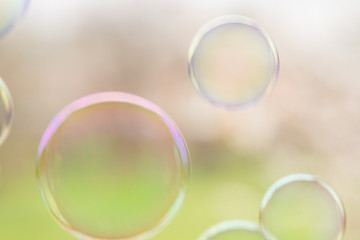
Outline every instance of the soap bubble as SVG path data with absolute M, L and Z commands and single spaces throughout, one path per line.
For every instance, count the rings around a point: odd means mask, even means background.
M 254 223 L 249 221 L 239 220 L 231 220 L 222 222 L 206 230 L 198 240 L 265 240 L 258 225 Z
M 186 144 L 178 128 L 167 114 L 156 105 L 140 97 L 126 93 L 114 92 L 105 92 L 86 96 L 72 103 L 63 109 L 52 121 L 43 135 L 39 146 L 37 158 L 37 177 L 42 196 L 47 206 L 56 220 L 72 234 L 82 239 L 146 239 L 161 230 L 175 215 L 182 203 L 187 181 L 189 176 L 190 160 Z
M 10 130 L 13 116 L 13 105 L 11 95 L 6 85 L 2 79 L 0 77 L 0 145 L 4 142 L 8 135 Z
M 311 175 L 305 174 L 295 174 L 283 178 L 279 180 L 268 189 L 262 201 L 260 220 L 262 230 L 267 239 L 271 240 L 274 238 L 268 237 L 270 233 L 279 240 L 341 240 L 343 236 L 346 221 L 344 208 L 339 197 L 333 189 L 326 183 Z
M 240 108 L 258 101 L 271 92 L 277 79 L 279 64 L 277 51 L 274 44 L 268 34 L 250 18 L 239 16 L 224 16 L 215 19 L 209 22 L 200 29 L 192 41 L 189 51 L 188 61 L 189 65 L 189 74 L 193 84 L 199 93 L 214 105 L 230 109 Z
M 0 37 L 4 35 L 15 25 L 18 20 L 25 12 L 27 8 L 30 1 L 28 0 L 0 0 Z

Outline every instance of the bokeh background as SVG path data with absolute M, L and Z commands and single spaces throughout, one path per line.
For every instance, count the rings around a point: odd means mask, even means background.
M 25 17 L 9 34 L 0 40 L 0 74 L 12 92 L 15 108 L 15 116 L 11 132 L 7 140 L 0 148 L 0 239 L 55 240 L 69 240 L 74 239 L 53 220 L 42 201 L 35 178 L 35 160 L 38 144 L 47 125 L 56 113 L 75 99 L 98 91 L 124 91 L 142 96 L 156 103 L 171 115 L 181 129 L 189 145 L 193 166 L 191 183 L 184 203 L 175 220 L 153 240 L 170 240 L 195 239 L 206 229 L 219 221 L 237 218 L 258 221 L 260 201 L 267 188 L 276 180 L 288 174 L 303 172 L 314 174 L 331 184 L 340 195 L 346 207 L 348 218 L 345 240 L 357 240 L 360 233 L 360 204 L 358 200 L 360 176 L 360 105 L 360 18 L 358 1 L 306 1 L 216 0 L 149 1 L 131 0 L 75 0 L 71 1 L 51 0 L 33 0 Z M 281 64 L 279 80 L 272 94 L 259 104 L 240 111 L 228 111 L 213 107 L 196 93 L 187 74 L 187 52 L 192 38 L 200 27 L 211 19 L 225 14 L 241 14 L 253 18 L 270 33 L 278 49 Z

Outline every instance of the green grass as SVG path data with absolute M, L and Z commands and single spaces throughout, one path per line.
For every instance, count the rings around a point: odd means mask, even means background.
M 195 152 L 192 157 L 193 162 L 192 177 L 183 205 L 173 221 L 162 231 L 151 239 L 156 240 L 195 240 L 208 228 L 222 221 L 233 219 L 243 219 L 258 222 L 261 199 L 267 188 L 273 180 L 267 175 L 267 171 L 256 156 L 239 156 L 233 153 L 226 155 L 222 154 L 226 150 L 218 152 Z M 50 214 L 42 200 L 35 178 L 35 171 L 32 165 L 19 168 L 15 164 L 10 167 L 5 166 L 0 177 L 0 239 L 29 240 L 74 240 L 75 238 L 60 227 Z M 121 206 L 122 209 L 135 209 L 138 202 L 130 201 L 128 206 Z M 109 205 L 105 209 L 119 208 L 114 201 L 113 206 Z M 88 209 L 86 203 L 83 208 Z M 80 189 L 75 189 L 78 194 Z
M 257 168 L 256 162 L 251 159 L 242 160 L 234 167 L 230 162 L 213 166 L 210 158 L 208 162 L 199 162 L 193 159 L 193 174 L 183 205 L 173 221 L 161 232 L 152 239 L 156 240 L 197 239 L 202 232 L 212 225 L 220 221 L 235 218 L 243 218 L 256 221 L 258 216 L 258 210 L 264 187 L 259 184 L 259 179 L 254 175 Z M 12 167 L 14 172 L 7 172 L 1 176 L 0 197 L 0 239 L 16 239 L 39 240 L 43 239 L 60 240 L 76 239 L 64 230 L 60 226 L 52 217 L 42 200 L 35 177 L 35 170 L 30 167 L 24 167 L 19 171 L 15 171 L 16 167 Z M 127 206 L 131 209 L 137 206 Z M 137 205 L 136 200 L 131 203 Z

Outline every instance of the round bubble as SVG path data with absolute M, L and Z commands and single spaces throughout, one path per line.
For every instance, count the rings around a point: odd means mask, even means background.
M 25 12 L 28 6 L 29 2 L 29 0 L 0 0 L 0 37 L 4 35 L 15 25 L 18 20 Z
M 72 103 L 63 109 L 52 121 L 45 132 L 40 143 L 37 156 L 37 177 L 42 196 L 51 213 L 60 224 L 74 235 L 82 239 L 146 239 L 160 231 L 175 215 L 182 203 L 190 171 L 190 162 L 187 146 L 178 128 L 168 115 L 159 107 L 145 99 L 131 94 L 116 92 L 105 92 L 86 96 Z
M 260 223 L 262 231 L 268 240 L 272 240 L 270 234 L 280 240 L 342 240 L 344 231 L 346 220 L 344 207 L 337 193 L 326 183 L 311 175 L 305 174 L 295 174 L 283 178 L 279 180 L 268 189 L 262 201 L 261 208 Z
M 279 63 L 277 51 L 273 42 L 267 33 L 251 19 L 243 16 L 231 16 L 218 17 L 204 25 L 198 32 L 193 39 L 189 51 L 188 61 L 189 67 L 189 75 L 197 91 L 209 101 L 216 106 L 223 107 L 229 109 L 237 109 L 256 102 L 271 92 L 277 79 L 278 73 Z
M 10 131 L 13 116 L 13 112 L 14 110 L 11 95 L 6 85 L 2 79 L 0 77 L 0 145 L 5 141 Z
M 198 240 L 262 240 L 266 239 L 263 236 L 259 226 L 253 222 L 241 220 L 230 220 L 228 221 L 222 222 L 210 228 L 204 232 Z

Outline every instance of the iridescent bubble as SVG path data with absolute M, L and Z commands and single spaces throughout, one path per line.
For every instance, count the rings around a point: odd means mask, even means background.
M 14 108 L 13 105 L 11 95 L 6 85 L 2 79 L 0 77 L 0 145 L 4 142 L 8 135 L 10 131 L 13 115 Z
M 19 18 L 23 15 L 27 8 L 30 1 L 31 0 L 0 0 L 0 37 L 4 35 L 15 25 Z
M 228 221 L 222 222 L 210 228 L 204 232 L 198 240 L 265 240 L 258 225 L 254 223 L 249 221 L 239 220 L 230 220 Z
M 195 36 L 190 46 L 188 60 L 190 77 L 194 85 L 198 92 L 214 105 L 230 109 L 240 108 L 250 104 L 256 102 L 271 92 L 277 79 L 278 73 L 279 63 L 277 51 L 274 44 L 268 34 L 250 18 L 239 16 L 224 16 L 215 19 L 209 22 L 202 27 Z
M 260 224 L 263 232 L 267 239 L 272 240 L 269 234 L 273 235 L 279 240 L 342 240 L 344 232 L 346 220 L 344 207 L 337 193 L 326 183 L 311 175 L 305 174 L 295 174 L 283 178 L 279 180 L 268 189 L 263 199 L 261 206 Z
M 42 196 L 51 213 L 59 223 L 74 235 L 84 239 L 146 239 L 155 234 L 165 226 L 175 215 L 182 203 L 189 174 L 190 162 L 187 146 L 178 128 L 168 115 L 156 105 L 140 97 L 126 93 L 114 92 L 105 92 L 86 96 L 72 103 L 63 109 L 52 121 L 43 135 L 39 146 L 37 158 L 37 177 Z

